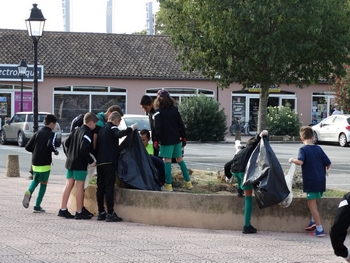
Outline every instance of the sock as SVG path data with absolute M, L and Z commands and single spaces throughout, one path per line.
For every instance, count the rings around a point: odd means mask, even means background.
M 180 167 L 184 178 L 186 182 L 189 182 L 190 180 L 190 178 L 187 167 L 184 161 L 182 159 L 182 161 L 178 163 Z
M 315 222 L 313 217 L 311 217 L 311 222 Z
M 172 184 L 172 171 L 171 162 L 166 162 L 164 163 L 165 171 L 165 180 L 167 184 Z
M 32 194 L 38 185 L 39 183 L 39 182 L 33 179 L 30 184 L 29 188 L 28 189 Z
M 40 184 L 40 186 L 37 199 L 36 200 L 36 206 L 39 207 L 40 207 L 43 197 L 46 191 L 47 185 L 48 184 Z
M 250 223 L 252 211 L 252 196 L 246 196 L 244 197 L 245 201 L 244 218 L 244 225 L 246 226 L 250 226 Z
M 323 226 L 321 225 L 317 226 L 316 225 L 316 230 L 319 232 L 323 231 Z

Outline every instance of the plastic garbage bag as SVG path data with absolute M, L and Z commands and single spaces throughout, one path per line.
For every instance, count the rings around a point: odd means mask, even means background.
M 91 167 L 91 166 L 89 163 L 87 166 L 87 174 L 84 184 L 84 189 L 86 189 L 89 185 L 90 182 L 95 174 L 97 174 L 96 167 L 95 165 L 95 167 Z M 90 155 L 94 160 L 95 163 L 96 161 L 96 160 L 95 156 L 90 153 Z
M 281 166 L 266 137 L 263 137 L 251 155 L 247 165 L 243 181 L 243 185 L 253 185 L 255 196 L 260 209 L 275 205 L 283 201 L 288 196 L 290 192 L 288 189 L 283 171 Z
M 289 207 L 292 202 L 293 196 L 292 190 L 293 178 L 295 171 L 296 167 L 297 166 L 293 163 L 292 162 L 290 168 L 288 172 L 285 176 L 285 181 L 286 179 L 287 186 L 290 192 L 290 194 L 280 203 L 279 204 L 282 208 L 286 208 Z
M 136 130 L 127 136 L 127 138 L 121 143 L 120 147 L 121 151 L 118 163 L 118 177 L 124 182 L 134 189 L 149 190 L 159 190 L 156 183 L 158 180 L 158 176 L 157 171 L 152 161 L 150 156 L 147 152 L 142 142 L 139 134 L 137 130 Z

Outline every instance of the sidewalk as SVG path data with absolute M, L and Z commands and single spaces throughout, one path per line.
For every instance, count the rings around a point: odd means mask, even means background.
M 62 219 L 57 216 L 61 195 L 65 183 L 64 175 L 52 175 L 42 205 L 47 213 L 39 214 L 32 213 L 38 189 L 33 195 L 29 209 L 25 209 L 22 205 L 23 195 L 30 182 L 24 176 L 15 178 L 5 177 L 5 171 L 0 169 L 0 187 L 1 197 L 0 212 L 0 230 L 1 234 L 0 249 L 0 263 L 14 262 L 18 263 L 23 262 L 45 263 L 58 262 L 147 262 L 218 262 L 222 263 L 233 262 L 316 262 L 345 262 L 345 260 L 334 255 L 330 242 L 329 235 L 323 238 L 310 237 L 306 234 L 290 233 L 261 232 L 251 235 L 244 235 L 239 231 L 226 231 L 199 229 L 161 227 L 128 222 L 109 223 L 97 221 L 96 216 L 89 220 Z

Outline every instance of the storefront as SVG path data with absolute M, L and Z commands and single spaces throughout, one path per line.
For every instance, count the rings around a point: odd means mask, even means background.
M 331 112 L 334 107 L 335 101 L 335 93 L 333 92 L 321 92 L 317 93 L 313 93 L 312 96 L 312 108 L 311 106 L 312 117 L 311 124 L 314 125 L 318 123 L 325 118 L 331 115 Z

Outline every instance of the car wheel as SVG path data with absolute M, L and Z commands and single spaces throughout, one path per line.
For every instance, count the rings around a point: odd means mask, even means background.
M 26 140 L 23 132 L 19 132 L 18 137 L 18 146 L 23 147 L 25 146 L 26 142 Z
M 3 145 L 7 144 L 6 139 L 5 131 L 2 130 L 0 133 L 0 143 Z
M 346 135 L 343 133 L 342 132 L 339 136 L 339 140 L 338 138 L 339 144 L 342 148 L 343 147 L 347 146 L 348 144 Z
M 314 130 L 313 134 L 314 132 L 314 138 L 313 143 L 316 144 L 318 143 L 318 137 L 316 132 Z

